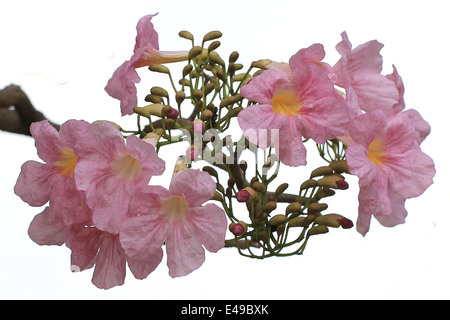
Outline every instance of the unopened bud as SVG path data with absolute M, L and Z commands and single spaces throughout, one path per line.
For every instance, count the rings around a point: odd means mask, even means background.
M 245 202 L 254 200 L 258 198 L 258 194 L 254 189 L 250 187 L 246 187 L 246 188 L 239 190 L 236 195 L 236 199 L 240 202 Z
M 298 202 L 291 202 L 286 208 L 286 214 L 292 213 L 295 212 L 299 212 L 301 209 L 301 204 Z
M 213 196 L 210 200 L 221 201 L 223 200 L 223 198 L 221 194 L 218 192 L 216 190 Z
M 186 151 L 186 157 L 191 161 L 196 161 L 200 154 L 199 150 L 193 145 L 191 145 Z
M 315 235 L 320 234 L 324 234 L 328 232 L 329 232 L 329 230 L 327 226 L 322 225 L 318 225 L 313 227 L 307 232 L 307 236 Z
M 346 160 L 337 160 L 339 161 L 332 162 L 330 165 L 330 166 L 334 171 L 342 173 L 347 173 L 349 172 L 348 165 Z
M 204 92 L 205 96 L 212 92 L 215 88 L 215 84 L 211 82 L 209 82 L 209 83 L 205 85 L 204 90 Z
M 260 193 L 264 193 L 266 192 L 266 188 L 264 184 L 258 181 L 256 181 L 252 183 L 251 186 L 254 190 Z
M 168 93 L 167 90 L 164 89 L 160 87 L 152 87 L 150 91 L 151 93 L 152 94 L 157 96 L 168 97 Z
M 179 111 L 173 108 L 171 108 L 171 110 L 167 116 L 167 118 L 171 119 L 175 119 L 178 118 L 179 114 Z
M 213 115 L 213 113 L 209 110 L 208 109 L 204 110 L 201 114 L 201 120 L 203 121 L 207 121 L 211 119 Z
M 295 217 L 291 219 L 290 219 L 288 223 L 288 227 L 303 227 L 307 226 L 306 221 L 306 217 Z
M 286 216 L 281 214 L 277 214 L 270 219 L 268 223 L 271 226 L 276 226 L 285 223 L 287 220 Z
M 260 60 L 252 62 L 251 66 L 254 67 L 263 69 L 263 68 L 271 63 L 271 60 L 267 59 L 264 59 Z
M 337 182 L 336 180 L 336 185 L 337 185 L 339 189 L 344 190 L 348 189 L 349 187 L 348 183 L 344 180 L 338 180 Z
M 275 201 L 270 201 L 268 202 L 264 205 L 263 211 L 271 213 L 270 212 L 276 209 L 277 205 Z
M 198 46 L 194 46 L 189 52 L 188 55 L 188 59 L 192 60 L 193 59 L 195 58 L 203 52 L 203 48 L 202 48 Z
M 342 215 L 331 213 L 332 214 L 327 214 L 318 216 L 315 220 L 314 222 L 320 225 L 323 225 L 335 228 L 337 228 L 341 225 L 339 221 L 340 220 L 344 218 Z
M 288 187 L 289 186 L 288 183 L 282 183 L 282 184 L 278 186 L 275 192 L 275 196 L 277 197 L 283 193 Z
M 350 219 L 343 217 L 345 218 L 343 218 L 339 220 L 338 220 L 340 224 L 343 229 L 348 229 L 353 227 L 353 223 Z
M 242 221 L 237 222 L 239 223 L 234 223 L 234 222 L 229 225 L 229 229 L 235 236 L 239 236 L 246 232 L 247 230 L 247 225 Z
M 230 54 L 229 59 L 229 63 L 233 63 L 236 62 L 239 57 L 239 53 L 235 51 L 234 51 Z
M 346 184 L 339 183 L 341 184 L 341 187 L 337 184 L 337 181 L 344 181 L 344 177 L 338 174 L 331 174 L 333 175 L 325 176 L 325 177 L 318 180 L 317 181 L 318 186 L 331 188 L 336 189 L 346 188 L 344 187 L 348 188 L 348 184 L 344 183 Z
M 218 174 L 216 170 L 213 168 L 209 166 L 205 166 L 201 169 L 206 172 L 207 172 L 212 176 L 216 178 L 218 178 Z
M 99 120 L 92 122 L 95 123 L 102 123 L 106 122 L 111 124 L 117 129 L 121 131 L 123 130 L 119 125 L 111 121 L 105 120 Z
M 211 43 L 208 47 L 208 52 L 209 52 L 213 51 L 219 47 L 221 43 L 219 42 L 221 41 L 215 41 Z
M 327 176 L 333 174 L 334 171 L 333 170 L 330 166 L 323 166 L 315 169 L 311 172 L 311 174 L 310 178 L 313 178 L 319 176 Z
M 194 132 L 199 132 L 201 133 L 205 131 L 205 124 L 202 120 L 198 119 L 195 119 L 192 124 L 192 128 Z
M 175 96 L 176 101 L 179 106 L 185 99 L 185 92 L 183 91 L 178 91 Z
M 208 32 L 203 38 L 203 42 L 204 42 L 216 39 L 221 37 L 222 35 L 223 34 L 219 31 L 210 31 L 212 32 Z
M 313 179 L 310 179 L 305 181 L 301 184 L 300 189 L 300 190 L 304 190 L 309 188 L 313 188 L 317 186 L 317 181 Z
M 307 212 L 310 214 L 314 214 L 319 213 L 322 211 L 326 210 L 328 207 L 329 206 L 325 203 L 311 203 L 308 207 L 308 208 Z
M 151 114 L 162 118 L 168 116 L 172 110 L 171 106 L 159 104 L 152 104 L 144 107 L 137 107 L 133 108 L 134 112 L 145 117 L 150 118 Z
M 180 37 L 193 41 L 194 39 L 193 35 L 190 32 L 186 31 L 180 31 L 179 34 Z
M 152 71 L 162 73 L 170 74 L 170 70 L 165 66 L 160 64 L 153 64 L 149 66 L 149 70 Z
M 177 176 L 183 171 L 188 169 L 187 166 L 185 158 L 185 156 L 179 156 L 176 162 L 173 173 L 172 177 L 172 181 L 174 180 L 176 176 Z

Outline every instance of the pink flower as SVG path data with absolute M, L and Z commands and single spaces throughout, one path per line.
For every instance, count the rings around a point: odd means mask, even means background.
M 115 234 L 119 232 L 121 222 L 125 216 L 130 198 L 140 185 L 147 185 L 152 175 L 161 175 L 165 167 L 164 161 L 157 156 L 155 149 L 152 145 L 134 136 L 129 137 L 125 140 L 117 129 L 110 123 L 104 122 L 92 124 L 77 146 L 77 151 L 80 156 L 75 172 L 75 177 L 77 188 L 86 192 L 86 202 L 93 212 L 93 222 L 98 229 Z
M 158 35 L 153 26 L 151 20 L 156 15 L 146 15 L 139 20 L 137 26 L 137 32 L 134 53 L 130 60 L 126 61 L 116 70 L 105 88 L 106 92 L 111 96 L 121 101 L 121 109 L 122 115 L 133 114 L 133 108 L 137 106 L 137 93 L 136 84 L 141 80 L 135 68 L 157 64 L 182 61 L 187 60 L 188 51 L 159 51 Z
M 43 163 L 31 160 L 24 163 L 14 189 L 15 193 L 24 201 L 30 205 L 38 207 L 45 205 L 48 201 L 54 209 L 53 212 L 61 217 L 51 219 L 61 220 L 66 225 L 70 225 L 77 222 L 86 220 L 87 216 L 86 209 L 83 204 L 84 194 L 76 188 L 74 177 L 74 170 L 78 163 L 79 157 L 75 149 L 75 147 L 83 134 L 87 131 L 89 124 L 84 121 L 70 120 L 61 125 L 60 133 L 46 121 L 37 122 L 31 125 L 30 130 L 34 138 L 38 156 L 45 162 Z
M 380 52 L 383 45 L 376 40 L 370 41 L 353 49 L 345 31 L 341 34 L 343 40 L 336 47 L 337 51 L 341 54 L 342 57 L 333 68 L 334 74 L 333 80 L 335 84 L 345 89 L 347 103 L 352 111 L 352 119 L 362 113 L 361 110 L 368 111 L 377 109 L 381 109 L 387 112 L 391 112 L 393 107 L 397 105 L 400 101 L 399 93 L 401 80 L 395 70 L 392 76 L 384 76 L 380 74 L 382 70 L 382 59 Z
M 203 246 L 209 251 L 216 252 L 224 246 L 225 237 L 227 226 L 227 220 L 224 211 L 215 204 L 201 205 L 214 195 L 216 185 L 207 172 L 188 169 L 178 173 L 172 181 L 169 190 L 159 186 L 142 186 L 131 198 L 128 214 L 132 216 L 125 221 L 120 233 L 120 241 L 128 257 L 139 258 L 143 261 L 150 261 L 153 266 L 162 260 L 163 252 L 161 246 L 165 242 L 169 273 L 172 277 L 185 276 L 202 265 L 205 258 Z M 141 278 L 147 276 L 150 269 L 142 270 Z
M 311 138 L 319 143 L 324 143 L 326 139 L 331 139 L 344 134 L 349 123 L 348 109 L 342 96 L 337 92 L 328 76 L 328 69 L 318 61 L 324 56 L 323 47 L 319 45 L 314 45 L 306 49 L 302 49 L 290 59 L 291 76 L 280 70 L 267 70 L 241 88 L 241 92 L 245 98 L 258 103 L 257 105 L 251 105 L 240 112 L 238 118 L 240 126 L 249 141 L 256 144 L 261 148 L 267 148 L 273 139 L 275 142 L 275 148 L 280 161 L 287 165 L 297 166 L 306 164 L 306 150 L 303 144 L 302 137 Z
M 350 172 L 358 176 L 360 189 L 359 198 L 359 213 L 357 223 L 357 230 L 364 236 L 369 229 L 371 216 L 375 216 L 383 226 L 393 226 L 404 222 L 407 213 L 404 207 L 405 200 L 421 195 L 433 182 L 435 171 L 433 160 L 420 150 L 416 130 L 416 126 L 409 116 L 404 111 L 389 117 L 381 110 L 375 110 L 357 117 L 352 123 L 349 129 L 349 133 L 355 143 L 347 147 L 346 156 Z

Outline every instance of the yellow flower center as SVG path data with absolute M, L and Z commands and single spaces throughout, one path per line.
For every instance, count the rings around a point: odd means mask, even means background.
M 277 89 L 274 94 L 272 98 L 272 107 L 275 112 L 280 114 L 295 115 L 299 114 L 302 106 L 300 101 L 296 93 L 290 88 L 283 87 Z
M 65 147 L 61 150 L 61 153 L 59 157 L 59 160 L 54 163 L 54 165 L 60 169 L 60 174 L 65 175 L 73 175 L 77 162 L 78 158 L 77 156 L 72 149 Z
M 384 150 L 382 140 L 380 139 L 374 139 L 370 144 L 368 150 L 368 157 L 371 162 L 378 166 L 380 166 L 384 165 L 385 157 L 386 159 L 386 154 Z
M 189 205 L 185 197 L 183 196 L 174 196 L 164 201 L 162 205 L 162 211 L 170 221 L 179 220 L 183 220 L 185 217 L 189 209 Z
M 116 158 L 110 165 L 112 172 L 117 178 L 122 179 L 127 179 L 131 180 L 136 178 L 141 174 L 142 170 L 139 160 L 134 157 L 130 154 L 125 154 Z

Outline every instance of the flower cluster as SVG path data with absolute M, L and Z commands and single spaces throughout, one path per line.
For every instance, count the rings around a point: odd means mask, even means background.
M 146 15 L 138 22 L 135 49 L 130 59 L 117 68 L 104 89 L 109 95 L 120 101 L 121 115 L 137 115 L 137 130 L 124 130 L 119 125 L 106 121 L 90 123 L 80 120 L 69 120 L 57 131 L 46 121 L 33 123 L 30 130 L 36 142 L 37 153 L 44 162 L 28 161 L 23 166 L 15 187 L 15 193 L 31 206 L 47 206 L 30 223 L 29 236 L 40 245 L 66 245 L 71 251 L 72 270 L 79 271 L 95 267 L 92 281 L 97 287 L 107 289 L 124 283 L 127 266 L 136 278 L 144 279 L 161 263 L 165 247 L 169 272 L 172 277 L 184 276 L 199 268 L 205 260 L 205 249 L 214 253 L 225 247 L 236 247 L 242 256 L 261 258 L 302 254 L 310 237 L 329 232 L 329 228 L 351 229 L 354 223 L 343 215 L 328 212 L 327 198 L 350 188 L 344 176 L 351 173 L 359 178 L 359 205 L 356 230 L 363 235 L 368 232 L 372 215 L 384 226 L 394 226 L 404 222 L 406 217 L 405 200 L 422 194 L 433 182 L 435 171 L 433 160 L 421 150 L 421 144 L 431 131 L 428 123 L 413 109 L 405 110 L 403 81 L 394 65 L 392 74 L 382 75 L 381 44 L 374 39 L 353 49 L 345 31 L 336 49 L 342 57 L 333 65 L 324 62 L 325 54 L 323 44 L 314 44 L 297 52 L 285 63 L 264 59 L 254 61 L 246 72 L 238 73 L 244 66 L 237 62 L 239 54 L 235 51 L 230 54 L 227 64 L 216 51 L 220 44 L 221 31 L 211 31 L 204 36 L 200 45 L 196 45 L 192 34 L 183 30 L 178 34 L 192 43 L 190 50 L 170 52 L 159 50 L 158 36 L 152 23 L 153 15 Z M 284 182 L 272 188 L 281 166 L 304 167 L 307 163 L 307 143 L 311 140 L 315 143 L 320 155 L 328 163 L 312 170 L 309 179 L 302 182 L 297 193 L 288 193 L 289 184 Z M 150 71 L 168 75 L 174 97 L 164 88 L 155 85 L 144 99 L 149 105 L 139 106 L 137 95 L 138 69 L 146 66 Z M 180 154 L 168 188 L 149 184 L 151 177 L 163 174 L 165 167 L 160 150 L 168 144 L 189 143 Z M 183 62 L 182 77 L 176 85 L 166 63 Z M 243 136 L 234 142 L 230 135 L 220 136 L 230 128 L 232 121 L 237 121 Z M 255 165 L 249 166 L 243 151 L 254 153 Z M 148 125 L 141 127 L 141 119 L 148 120 Z
M 62 125 L 59 133 L 46 121 L 32 124 L 31 129 L 39 156 L 45 163 L 30 160 L 24 164 L 15 187 L 15 193 L 31 206 L 42 206 L 48 203 L 44 211 L 36 216 L 30 225 L 29 232 L 31 239 L 41 245 L 60 245 L 64 243 L 72 250 L 71 261 L 73 271 L 81 271 L 95 266 L 92 282 L 98 287 L 107 289 L 124 283 L 127 263 L 135 278 L 142 279 L 155 269 L 162 259 L 162 245 L 166 241 L 170 274 L 175 277 L 185 275 L 198 268 L 204 261 L 203 244 L 207 250 L 216 252 L 223 247 L 227 223 L 224 211 L 214 204 L 201 205 L 212 197 L 216 185 L 207 173 L 189 169 L 183 170 L 173 179 L 169 190 L 148 185 L 151 177 L 164 173 L 165 163 L 158 156 L 153 145 L 132 135 L 125 140 L 118 129 L 108 122 L 90 124 L 84 121 L 70 120 Z

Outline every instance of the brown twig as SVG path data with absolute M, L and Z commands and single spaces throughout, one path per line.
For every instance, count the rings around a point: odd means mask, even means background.
M 9 85 L 0 91 L 0 130 L 31 136 L 30 129 L 31 123 L 41 121 L 47 119 L 40 111 L 36 110 L 28 97 L 20 87 L 16 85 Z M 49 123 L 59 130 L 60 126 L 49 121 Z

